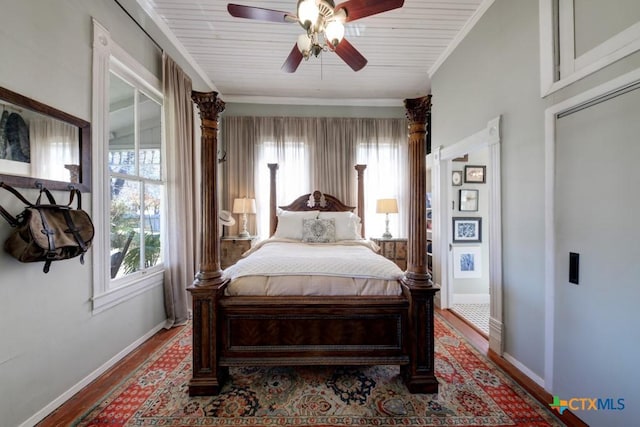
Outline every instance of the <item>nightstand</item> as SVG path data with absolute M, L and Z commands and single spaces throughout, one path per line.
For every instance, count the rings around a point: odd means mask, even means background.
M 393 238 L 389 239 L 377 238 L 372 238 L 370 239 L 380 247 L 380 254 L 396 263 L 402 271 L 407 269 L 407 238 Z
M 221 268 L 224 269 L 236 263 L 241 257 L 243 253 L 249 250 L 257 239 L 255 236 L 249 237 L 226 236 L 221 238 L 220 249 L 221 254 L 220 257 Z

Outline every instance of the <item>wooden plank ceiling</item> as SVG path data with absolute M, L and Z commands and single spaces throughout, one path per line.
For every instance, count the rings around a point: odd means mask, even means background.
M 406 0 L 402 8 L 361 19 L 346 25 L 346 37 L 368 60 L 368 64 L 360 72 L 355 72 L 334 53 L 326 52 L 302 62 L 295 74 L 284 73 L 280 68 L 303 30 L 300 25 L 293 23 L 270 23 L 231 17 L 227 11 L 227 0 L 137 0 L 147 4 L 167 26 L 227 101 L 287 102 L 297 98 L 300 102 L 312 102 L 316 104 L 367 103 L 382 105 L 400 105 L 401 100 L 425 95 L 430 92 L 429 70 L 479 7 L 483 0 Z M 232 0 L 238 4 L 279 10 L 295 14 L 297 0 Z

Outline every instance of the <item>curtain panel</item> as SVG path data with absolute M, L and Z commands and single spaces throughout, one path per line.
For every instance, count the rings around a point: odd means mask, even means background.
M 269 172 L 266 163 L 278 163 L 277 198 L 278 205 L 288 204 L 297 196 L 317 189 L 337 197 L 353 207 L 357 202 L 356 163 L 366 163 L 365 180 L 367 230 L 372 236 L 379 235 L 384 231 L 384 216 L 375 214 L 375 202 L 377 198 L 397 198 L 401 210 L 408 205 L 406 190 L 408 180 L 406 163 L 407 149 L 407 119 L 270 117 L 221 116 L 221 145 L 227 159 L 221 169 L 223 210 L 233 205 L 233 198 L 242 197 L 255 198 L 258 213 L 249 217 L 249 233 L 268 237 Z M 392 220 L 392 234 L 406 236 L 407 225 L 403 215 L 396 215 L 398 219 Z M 225 230 L 225 235 L 235 235 L 238 231 L 237 224 Z
M 168 326 L 184 324 L 188 319 L 188 295 L 186 289 L 194 281 L 197 259 L 197 242 L 195 237 L 199 228 L 197 222 L 199 206 L 196 196 L 196 167 L 194 143 L 194 126 L 193 103 L 191 99 L 192 85 L 191 80 L 171 58 L 163 53 L 163 79 L 166 169 L 166 228 L 164 291 Z

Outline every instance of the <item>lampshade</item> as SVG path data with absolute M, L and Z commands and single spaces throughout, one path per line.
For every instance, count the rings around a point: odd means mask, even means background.
M 303 55 L 304 56 L 308 56 L 311 48 L 312 44 L 311 40 L 307 34 L 300 34 L 299 38 L 298 36 L 297 46 L 299 50 Z
M 325 33 L 327 41 L 331 43 L 335 48 L 340 42 L 344 36 L 345 30 L 344 26 L 340 21 L 335 20 L 328 23 L 325 29 Z
M 394 198 L 390 199 L 378 199 L 376 206 L 376 213 L 398 213 L 397 200 Z
M 235 198 L 233 205 L 232 212 L 236 214 L 256 214 L 256 204 L 255 199 L 251 198 Z
M 307 29 L 311 27 L 316 21 L 320 13 L 318 6 L 315 0 L 299 0 L 297 7 L 298 18 L 303 27 Z

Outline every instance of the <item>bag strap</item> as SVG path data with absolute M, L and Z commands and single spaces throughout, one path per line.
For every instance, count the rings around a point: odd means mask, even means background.
M 54 197 L 48 189 L 40 184 L 38 186 L 40 190 L 40 193 L 36 201 L 35 205 L 41 205 L 41 198 L 43 193 L 45 194 L 48 200 L 51 205 L 55 205 L 57 204 Z
M 34 205 L 30 202 L 20 193 L 14 188 L 3 182 L 0 182 L 0 188 L 3 188 L 10 192 L 28 207 L 30 207 Z M 15 227 L 19 225 L 19 221 L 12 215 L 1 206 L 0 207 L 0 215 L 9 223 L 11 227 Z
M 88 249 L 86 243 L 82 238 L 80 234 L 80 231 L 73 221 L 71 216 L 69 210 L 65 209 L 61 210 L 65 219 L 65 221 L 68 227 L 68 230 L 65 230 L 65 234 L 71 232 L 84 254 Z
M 76 209 L 81 210 L 82 208 L 82 199 L 80 190 L 76 188 L 71 187 L 70 190 L 70 197 L 69 202 L 67 206 L 71 206 L 73 202 L 75 196 L 77 195 L 77 200 L 78 198 Z

